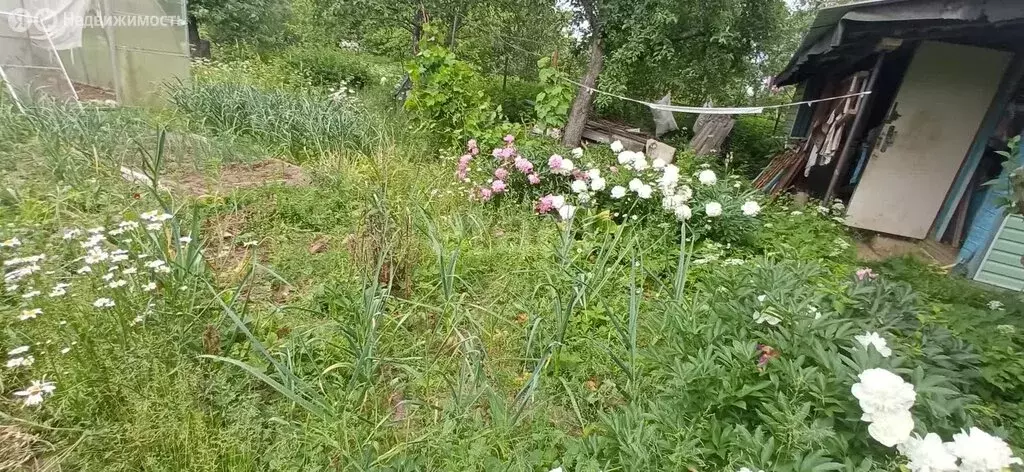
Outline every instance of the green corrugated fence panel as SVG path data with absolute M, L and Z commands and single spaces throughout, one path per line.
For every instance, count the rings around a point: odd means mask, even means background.
M 1007 216 L 1004 223 L 995 237 L 978 271 L 975 276 L 975 280 L 992 285 L 1014 290 L 1024 290 L 1024 264 L 1020 261 L 1024 253 L 1024 218 L 1017 215 Z

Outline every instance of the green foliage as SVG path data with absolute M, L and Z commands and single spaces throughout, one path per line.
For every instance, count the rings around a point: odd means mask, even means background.
M 457 148 L 468 139 L 496 135 L 495 128 L 501 109 L 492 105 L 486 97 L 480 77 L 469 64 L 457 59 L 454 54 L 430 39 L 425 39 L 420 52 L 407 68 L 414 86 L 405 103 L 405 109 L 411 112 L 421 130 L 428 132 L 444 147 Z
M 740 115 L 729 135 L 728 142 L 728 152 L 731 153 L 730 160 L 730 166 L 734 172 L 749 178 L 754 178 L 769 163 L 772 156 L 783 148 L 783 140 L 779 136 L 784 133 L 778 130 L 775 116 L 760 115 Z
M 178 85 L 171 90 L 171 102 L 200 126 L 222 133 L 232 134 L 252 139 L 276 152 L 300 161 L 314 154 L 339 152 L 343 149 L 359 149 L 367 143 L 373 131 L 356 111 L 342 104 L 305 93 L 263 90 L 253 86 L 224 83 Z
M 538 67 L 540 71 L 540 79 L 545 89 L 536 95 L 535 109 L 537 124 L 543 128 L 563 128 L 568 117 L 569 108 L 574 95 L 572 89 L 565 80 L 565 74 L 551 66 L 549 58 L 545 57 L 538 60 Z
M 491 102 L 499 105 L 506 120 L 512 123 L 521 123 L 528 124 L 533 122 L 534 118 L 533 102 L 538 93 L 544 88 L 542 84 L 524 80 L 514 76 L 505 78 L 491 76 L 485 82 L 485 94 Z
M 380 79 L 373 74 L 365 59 L 360 56 L 336 49 L 327 47 L 305 47 L 292 48 L 280 55 L 281 60 L 288 69 L 300 75 L 311 85 L 315 87 L 335 87 L 343 83 L 351 87 L 360 88 L 367 84 L 376 84 Z
M 189 11 L 209 33 L 212 41 L 227 45 L 238 43 L 252 44 L 262 49 L 272 49 L 279 46 L 284 36 L 286 21 L 291 14 L 290 3 L 271 0 L 200 0 L 189 2 Z

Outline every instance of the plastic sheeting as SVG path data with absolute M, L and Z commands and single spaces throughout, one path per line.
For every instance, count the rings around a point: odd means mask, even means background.
M 123 104 L 136 105 L 158 103 L 163 100 L 162 88 L 164 84 L 189 80 L 189 62 L 184 0 L 0 0 L 0 68 L 8 79 L 10 87 L 24 100 L 33 94 L 42 93 L 64 99 L 99 100 L 117 100 Z M 13 13 L 26 12 L 37 14 L 37 7 L 55 11 L 63 7 L 62 13 L 41 15 L 45 25 L 68 26 L 47 37 L 10 26 L 19 24 L 8 20 Z

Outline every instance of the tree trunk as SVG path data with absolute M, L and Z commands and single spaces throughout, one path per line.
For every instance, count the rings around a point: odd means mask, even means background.
M 411 50 L 414 57 L 419 53 L 419 45 L 422 34 L 422 27 L 424 18 L 423 9 L 421 8 L 417 8 L 414 13 L 411 30 L 412 40 Z
M 572 105 L 567 123 L 563 133 L 562 144 L 567 147 L 575 147 L 579 146 L 593 100 L 593 92 L 586 87 L 594 88 L 603 65 L 603 50 L 600 35 L 596 33 L 592 35 L 589 51 L 590 55 L 586 71 L 581 81 L 585 87 L 580 87 Z

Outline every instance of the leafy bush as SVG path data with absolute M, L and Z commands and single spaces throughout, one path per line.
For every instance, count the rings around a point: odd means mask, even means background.
M 541 81 L 544 85 L 544 90 L 536 95 L 535 111 L 538 125 L 544 128 L 563 128 L 568 118 L 569 108 L 574 96 L 573 90 L 565 80 L 565 74 L 550 65 L 550 58 L 544 57 L 537 62 Z
M 776 125 L 774 117 L 762 115 L 740 115 L 737 119 L 736 123 L 730 134 L 728 148 L 732 155 L 732 166 L 738 174 L 753 178 L 768 164 L 772 156 L 781 149 L 784 143 L 778 136 L 782 132 L 774 129 Z
M 535 97 L 543 89 L 540 83 L 526 81 L 519 78 L 510 76 L 506 80 L 501 77 L 491 77 L 486 82 L 485 94 L 491 102 L 499 105 L 506 119 L 511 122 L 518 123 L 529 123 L 533 121 L 534 113 L 532 104 Z
M 556 154 L 537 154 L 546 150 L 519 149 L 513 136 L 504 137 L 504 145 L 482 154 L 477 140 L 468 142 L 467 153 L 460 157 L 456 170 L 456 179 L 463 187 L 468 198 L 486 201 L 509 198 L 536 201 L 535 210 L 538 214 L 555 213 L 568 220 L 578 208 L 586 208 L 618 222 L 642 219 L 651 224 L 677 226 L 678 221 L 685 221 L 693 234 L 699 237 L 707 236 L 725 243 L 737 243 L 752 238 L 756 225 L 750 217 L 760 213 L 760 204 L 754 200 L 754 194 L 731 176 L 720 179 L 706 162 L 695 169 L 691 158 L 680 153 L 685 171 L 678 166 L 658 160 L 650 161 L 642 153 L 622 150 L 620 142 L 613 143 L 611 148 L 617 155 L 598 148 L 587 151 L 577 147 L 566 157 Z M 683 172 L 694 170 L 692 178 Z
M 350 86 L 360 88 L 368 84 L 377 83 L 380 79 L 374 75 L 368 63 L 359 55 L 327 47 L 315 47 L 303 46 L 290 49 L 281 56 L 281 61 L 291 70 L 295 71 L 315 87 L 334 87 L 341 83 L 346 83 Z
M 420 52 L 407 68 L 414 86 L 404 105 L 419 125 L 420 129 L 429 133 L 443 147 L 453 149 L 472 137 L 501 136 L 497 125 L 502 108 L 493 106 L 484 93 L 483 81 L 469 64 L 457 59 L 454 54 L 432 40 L 429 33 L 421 46 Z

